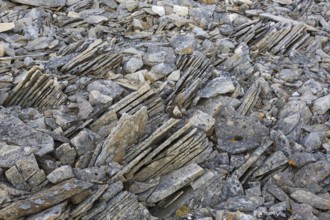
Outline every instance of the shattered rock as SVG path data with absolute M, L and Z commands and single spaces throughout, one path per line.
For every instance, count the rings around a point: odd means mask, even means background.
M 329 115 L 330 53 L 329 35 L 330 31 L 330 5 L 328 1 L 292 0 L 253 1 L 249 0 L 220 1 L 216 0 L 184 1 L 86 0 L 0 0 L 0 219 L 205 219 L 329 219 L 329 185 L 330 119 Z

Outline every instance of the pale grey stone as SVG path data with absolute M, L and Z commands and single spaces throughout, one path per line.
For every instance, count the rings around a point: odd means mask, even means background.
M 208 82 L 203 89 L 199 91 L 199 96 L 203 98 L 208 98 L 215 97 L 219 95 L 229 93 L 234 91 L 235 89 L 235 87 L 231 79 L 232 78 L 226 77 L 218 77 L 220 78 L 216 78 Z
M 62 166 L 54 170 L 54 171 L 47 175 L 47 179 L 51 182 L 55 184 L 57 183 L 71 178 L 74 177 L 71 166 L 65 165 L 66 166 Z
M 123 67 L 125 71 L 125 72 L 129 73 L 133 73 L 140 69 L 143 65 L 142 59 L 138 57 L 133 57 L 131 58 L 125 63 Z

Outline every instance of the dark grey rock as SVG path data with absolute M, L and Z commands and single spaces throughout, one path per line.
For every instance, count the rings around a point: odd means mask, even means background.
M 36 155 L 41 156 L 54 150 L 54 141 L 49 135 L 39 132 L 25 124 L 19 119 L 16 117 L 8 115 L 4 115 L 4 114 L 0 112 L 0 132 L 1 136 L 0 139 L 2 142 L 6 142 L 14 145 L 19 146 L 20 149 L 16 148 L 18 152 L 23 152 L 23 155 L 26 155 L 26 152 L 31 151 L 35 151 Z M 12 155 L 16 158 L 23 156 L 18 156 Z M 15 159 L 13 158 L 7 158 L 10 159 Z M 8 153 L 3 152 L 6 154 Z
M 301 203 L 307 204 L 315 208 L 325 210 L 330 210 L 330 199 L 325 199 L 318 196 L 310 192 L 302 190 L 298 190 L 296 191 L 290 195 L 290 197 Z
M 306 165 L 307 164 L 316 162 L 316 158 L 313 154 L 304 152 L 296 152 L 298 153 L 294 153 L 290 158 L 290 163 L 294 163 L 292 165 L 295 167 L 300 168 Z
M 215 117 L 216 121 L 215 129 L 218 145 L 216 146 L 220 149 L 232 154 L 242 153 L 256 148 L 261 144 L 261 140 L 268 135 L 268 129 L 259 122 L 257 118 L 234 115 L 236 113 L 221 111 L 221 113 Z

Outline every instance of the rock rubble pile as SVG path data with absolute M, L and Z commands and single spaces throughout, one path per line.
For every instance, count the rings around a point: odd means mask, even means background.
M 171 0 L 167 1 L 145 0 L 0 0 L 0 219 L 52 220 L 59 219 L 87 220 L 94 219 L 173 219 L 226 220 L 279 219 L 330 220 L 330 4 L 327 0 L 267 0 L 261 1 L 239 0 Z

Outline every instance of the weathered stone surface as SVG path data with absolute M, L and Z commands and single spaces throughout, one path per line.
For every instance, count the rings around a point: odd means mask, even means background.
M 47 209 L 36 214 L 30 216 L 25 219 L 30 220 L 48 220 L 53 219 L 60 218 L 62 214 L 65 210 L 67 205 L 67 202 L 66 201 L 59 204 Z
M 0 219 L 155 219 L 150 213 L 161 219 L 304 219 L 330 219 L 328 205 L 329 195 L 329 88 L 330 56 L 329 34 L 330 6 L 327 1 L 289 0 L 255 1 L 248 0 L 212 1 L 173 0 L 169 1 L 103 0 L 49 0 L 0 0 L 0 207 Z M 73 191 L 66 188 L 64 182 L 72 182 Z
M 217 206 L 218 209 L 223 209 L 232 211 L 236 211 L 236 210 L 244 212 L 249 212 L 253 211 L 264 203 L 264 199 L 261 197 L 249 197 L 251 198 L 243 197 L 232 197 L 234 198 L 230 198 L 224 203 L 222 203 L 218 205 Z
M 215 117 L 216 120 L 215 131 L 218 143 L 217 147 L 222 150 L 231 153 L 235 154 L 240 153 L 257 148 L 260 145 L 262 138 L 268 135 L 268 129 L 261 124 L 256 118 L 251 117 L 237 116 L 233 115 L 233 113 L 221 111 L 222 112 Z
M 199 92 L 200 97 L 205 98 L 209 98 L 217 96 L 223 94 L 229 93 L 234 91 L 235 89 L 234 85 L 231 79 L 227 77 L 218 77 L 220 78 L 216 78 L 207 83 L 204 88 L 200 91 Z
M 98 141 L 99 141 L 99 136 L 93 132 L 88 129 L 84 129 L 71 139 L 71 142 L 76 151 L 78 155 L 82 155 L 87 152 L 95 149 Z
M 330 208 L 330 200 L 322 198 L 314 194 L 307 191 L 302 190 L 298 190 L 294 192 L 289 196 L 291 197 L 297 201 L 301 203 L 304 203 L 310 205 L 315 208 L 325 210 L 329 210 Z
M 51 182 L 55 184 L 64 180 L 70 179 L 70 178 L 74 177 L 71 167 L 67 165 L 63 166 L 62 166 L 54 170 L 54 171 L 47 175 L 47 179 Z
M 125 155 L 126 148 L 131 145 L 137 142 L 138 138 L 142 136 L 145 130 L 145 128 L 148 118 L 147 111 L 147 107 L 142 107 L 136 114 L 132 115 L 124 114 L 118 122 L 117 126 L 113 129 L 111 134 L 107 138 L 102 146 L 102 150 L 96 161 L 96 165 L 103 165 L 107 159 L 108 161 L 110 156 L 114 157 L 114 160 L 120 163 Z
M 75 159 L 75 158 L 77 154 L 74 148 L 69 145 L 71 144 L 67 143 L 64 143 L 66 144 L 63 144 L 57 148 L 56 149 L 55 153 L 57 157 L 61 162 L 64 165 L 70 164 L 74 163 Z
M 93 82 L 89 84 L 88 83 L 87 90 L 90 92 L 94 90 L 98 91 L 102 94 L 106 95 L 114 99 L 120 96 L 123 93 L 124 89 L 114 82 L 110 80 L 97 80 Z
M 239 178 L 246 172 L 253 163 L 257 161 L 257 160 L 270 146 L 272 144 L 270 140 L 268 140 L 264 143 L 253 152 L 249 158 L 245 161 L 243 165 L 242 165 L 236 170 L 235 170 L 234 174 Z
M 92 184 L 74 179 L 72 179 L 62 183 L 45 190 L 33 195 L 27 199 L 15 202 L 8 206 L 0 210 L 0 217 L 4 219 L 18 219 L 22 217 L 36 213 L 53 206 L 87 189 L 92 186 Z
M 188 7 L 178 5 L 174 5 L 173 8 L 173 12 L 178 15 L 183 16 L 187 16 L 189 11 Z
M 138 196 L 142 199 L 144 197 L 146 202 L 154 203 L 159 201 L 165 198 L 184 186 L 188 184 L 198 177 L 204 173 L 204 170 L 196 164 L 192 163 L 173 172 L 165 176 L 164 176 L 160 179 L 160 183 L 155 187 L 152 190 L 150 194 L 149 191 Z
M 164 16 L 165 15 L 165 11 L 164 7 L 160 6 L 154 6 L 156 5 L 152 6 L 151 10 L 155 13 L 159 15 L 160 16 Z
M 292 0 L 273 0 L 273 2 L 274 2 L 286 5 L 292 4 Z
M 330 94 L 319 98 L 315 100 L 313 105 L 312 110 L 314 114 L 325 114 L 330 108 Z
M 125 71 L 125 72 L 129 73 L 133 73 L 140 69 L 143 65 L 142 59 L 137 57 L 133 57 L 131 58 L 125 63 L 123 67 Z
M 313 213 L 313 207 L 309 206 L 311 205 L 303 204 L 291 203 L 292 209 L 295 214 L 296 217 L 301 219 L 303 220 L 307 220 L 312 219 L 310 220 L 315 220 L 319 219 Z
M 299 168 L 300 168 L 306 165 L 307 164 L 311 163 L 316 162 L 316 157 L 312 154 L 311 153 L 297 152 L 298 153 L 294 153 L 290 158 L 289 163 L 292 163 L 292 166 Z
M 14 29 L 15 28 L 15 24 L 13 23 L 0 23 L 0 32 L 3 32 Z
M 317 184 L 321 181 L 325 179 L 330 173 L 330 164 L 326 161 L 317 161 L 316 163 L 312 163 L 308 164 L 300 169 L 298 171 L 294 176 L 294 181 L 296 185 L 296 186 L 301 187 L 315 186 L 315 184 Z
M 175 53 L 182 55 L 188 54 L 192 54 L 196 45 L 195 39 L 194 36 L 190 35 L 180 36 L 182 35 L 176 35 L 178 36 L 173 36 L 173 38 L 171 40 L 171 44 L 175 49 Z
M 65 6 L 66 2 L 66 0 L 51 0 L 44 2 L 46 1 L 38 0 L 31 0 L 33 1 L 25 0 L 13 0 L 13 2 L 34 6 L 38 6 L 51 7 L 60 7 Z
M 2 142 L 6 142 L 20 146 L 20 150 L 16 147 L 17 150 L 25 152 L 25 150 L 30 151 L 36 151 L 36 155 L 41 156 L 53 150 L 54 148 L 54 142 L 52 138 L 48 135 L 37 131 L 30 127 L 24 124 L 21 120 L 16 117 L 10 115 L 6 115 L 0 112 L 0 131 L 1 135 L 0 139 Z
M 282 151 L 277 151 L 266 160 L 263 165 L 254 172 L 254 176 L 259 176 L 271 171 L 287 163 L 288 161 L 287 157 L 286 157 Z
M 190 123 L 194 126 L 202 130 L 208 135 L 212 135 L 214 131 L 215 119 L 209 115 L 199 110 L 197 110 L 194 114 L 189 120 Z
M 26 157 L 35 151 L 36 150 L 31 147 L 22 147 L 15 145 L 7 144 L 3 142 L 0 142 L 0 167 L 4 168 L 5 167 L 10 167 L 14 165 L 17 160 L 21 159 Z

